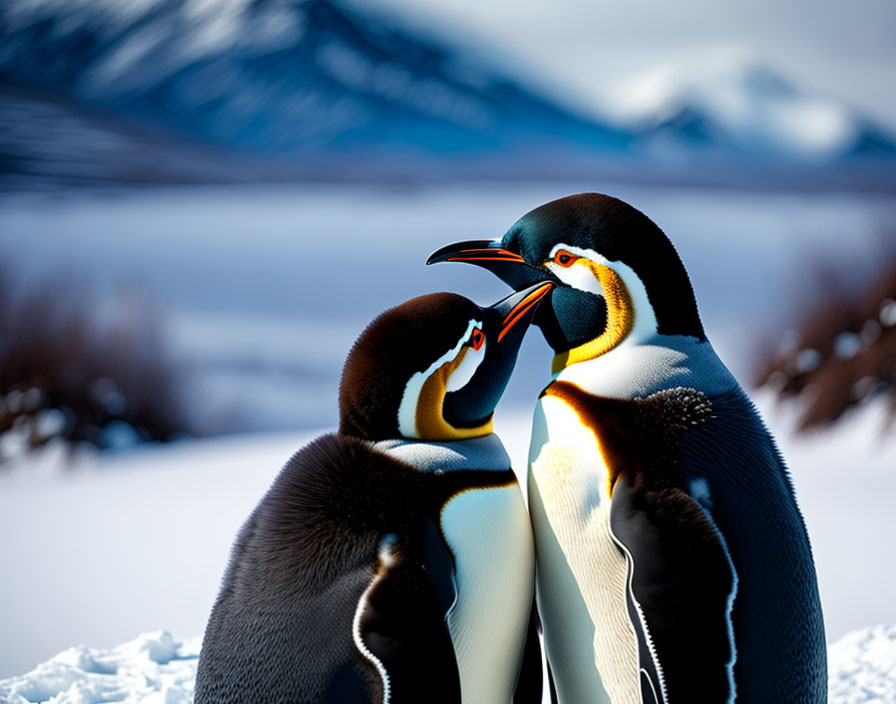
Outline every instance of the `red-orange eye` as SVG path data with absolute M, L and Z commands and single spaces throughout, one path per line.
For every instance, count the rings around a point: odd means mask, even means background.
M 474 329 L 469 341 L 469 345 L 475 350 L 480 350 L 485 342 L 485 336 L 482 331 L 478 329 Z
M 579 257 L 565 250 L 559 250 L 555 255 L 553 261 L 561 266 L 566 267 L 572 266 Z

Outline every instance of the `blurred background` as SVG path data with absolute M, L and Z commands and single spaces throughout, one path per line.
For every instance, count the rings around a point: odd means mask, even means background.
M 881 622 L 896 622 L 896 571 L 874 551 L 896 526 L 890 511 L 896 478 L 893 414 L 896 404 L 896 6 L 889 0 L 844 3 L 789 0 L 642 2 L 415 0 L 7 0 L 0 5 L 0 597 L 0 679 L 26 670 L 71 644 L 110 646 L 148 629 L 167 627 L 186 637 L 201 633 L 236 530 L 292 450 L 337 423 L 337 387 L 344 355 L 365 324 L 384 309 L 425 292 L 453 289 L 487 305 L 507 293 L 499 281 L 475 267 L 423 266 L 429 252 L 450 241 L 498 237 L 523 213 L 551 199 L 586 190 L 620 197 L 647 213 L 673 240 L 690 272 L 710 340 L 765 413 L 790 463 L 817 556 L 829 637 Z M 535 330 L 529 335 L 496 422 L 518 466 L 524 468 L 530 408 L 549 377 L 549 350 Z

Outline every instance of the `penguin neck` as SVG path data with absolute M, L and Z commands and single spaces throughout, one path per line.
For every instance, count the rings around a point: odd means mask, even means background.
M 401 438 L 381 441 L 373 443 L 373 449 L 411 466 L 423 472 L 471 470 L 505 471 L 511 467 L 511 462 L 506 450 L 497 435 L 491 434 L 463 440 L 443 442 L 433 442 Z
M 666 389 L 678 387 L 694 388 L 712 397 L 738 387 L 737 382 L 715 353 L 709 341 L 686 336 L 657 334 L 642 340 L 627 340 L 603 355 L 568 366 L 553 376 L 552 381 L 568 381 L 594 395 L 624 399 L 644 396 Z

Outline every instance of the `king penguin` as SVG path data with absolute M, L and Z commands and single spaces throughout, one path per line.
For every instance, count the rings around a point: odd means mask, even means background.
M 503 446 L 492 430 L 493 411 L 509 379 L 523 337 L 538 304 L 553 284 L 540 282 L 485 309 L 460 296 L 446 293 L 418 297 L 382 314 L 359 336 L 345 363 L 339 394 L 339 433 L 322 436 L 291 457 L 239 533 L 203 638 L 195 691 L 196 704 L 402 704 L 419 702 L 485 704 L 542 701 L 542 664 L 534 613 L 534 545 L 523 497 Z
M 534 415 L 528 474 L 529 504 L 537 554 L 537 597 L 554 700 L 566 704 L 790 703 L 826 703 L 826 650 L 816 575 L 808 537 L 785 464 L 752 403 L 713 350 L 703 329 L 688 274 L 670 240 L 649 218 L 623 201 L 600 194 L 582 194 L 555 200 L 524 215 L 502 238 L 444 246 L 428 262 L 459 261 L 483 266 L 517 289 L 547 280 L 556 285 L 535 318 L 553 352 L 552 379 L 539 398 Z

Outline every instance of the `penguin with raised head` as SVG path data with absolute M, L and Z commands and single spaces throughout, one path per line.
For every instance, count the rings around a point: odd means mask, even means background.
M 348 356 L 340 385 L 340 432 L 318 438 L 290 459 L 240 531 L 208 623 L 200 655 L 195 693 L 196 704 L 276 703 L 303 704 L 400 704 L 421 702 L 483 704 L 542 701 L 541 654 L 534 622 L 534 545 L 524 502 L 506 451 L 492 431 L 492 415 L 511 373 L 521 341 L 537 306 L 553 284 L 540 282 L 485 309 L 463 297 L 446 293 L 421 296 L 382 314 L 361 334 Z
M 555 699 L 563 704 L 622 703 L 676 704 L 680 702 L 818 704 L 826 701 L 826 651 L 816 575 L 808 537 L 783 460 L 749 398 L 716 355 L 704 332 L 688 275 L 671 242 L 648 217 L 622 201 L 601 194 L 580 194 L 548 203 L 524 215 L 500 240 L 466 242 L 441 248 L 428 262 L 461 261 L 485 267 L 517 289 L 547 280 L 556 286 L 535 317 L 554 353 L 552 379 L 539 398 L 534 416 L 528 483 L 537 559 L 537 598 Z

